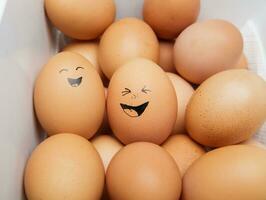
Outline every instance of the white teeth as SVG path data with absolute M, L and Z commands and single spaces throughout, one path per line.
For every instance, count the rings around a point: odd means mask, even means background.
M 75 83 L 76 84 L 72 84 L 72 87 L 77 87 L 79 85 Z

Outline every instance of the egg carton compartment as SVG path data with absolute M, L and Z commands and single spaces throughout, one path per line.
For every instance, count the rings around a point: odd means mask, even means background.
M 25 199 L 23 188 L 23 172 L 26 161 L 34 147 L 43 140 L 45 136 L 36 121 L 34 113 L 32 97 L 35 79 L 42 66 L 46 63 L 49 58 L 57 52 L 67 41 L 63 35 L 53 28 L 46 18 L 43 6 L 43 0 L 0 0 L 0 64 L 1 68 L 0 79 L 0 93 L 1 97 L 0 104 L 0 124 L 1 129 L 0 152 L 1 156 L 0 163 L 0 199 L 15 200 L 21 200 Z M 266 34 L 266 0 L 226 0 L 202 0 L 200 20 L 214 18 L 218 18 L 228 20 L 235 24 L 241 31 L 243 35 L 245 43 L 244 51 L 249 61 L 249 68 L 257 73 L 266 80 L 266 56 L 265 52 L 266 44 L 266 37 L 262 37 Z M 117 10 L 117 18 L 131 17 L 135 16 L 141 18 L 143 0 L 116 0 Z M 266 123 L 258 133 L 254 136 L 256 140 L 266 144 Z

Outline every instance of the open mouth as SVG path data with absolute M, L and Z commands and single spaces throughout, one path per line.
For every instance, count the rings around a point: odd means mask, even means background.
M 77 87 L 81 84 L 82 80 L 82 77 L 80 77 L 76 79 L 69 78 L 67 79 L 69 83 L 72 87 Z
M 138 117 L 142 115 L 142 114 L 145 110 L 149 103 L 150 102 L 145 102 L 147 103 L 144 103 L 138 106 L 132 106 L 124 104 L 121 103 L 121 105 L 120 103 L 121 107 L 126 114 L 131 117 Z

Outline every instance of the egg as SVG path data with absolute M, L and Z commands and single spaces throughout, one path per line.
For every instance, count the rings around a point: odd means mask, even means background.
M 65 47 L 64 47 L 62 51 L 68 51 L 80 54 L 88 60 L 89 60 L 91 64 L 95 67 L 96 70 L 99 74 L 103 82 L 103 84 L 107 86 L 108 84 L 108 80 L 104 75 L 100 67 L 98 60 L 98 42 L 94 41 L 88 42 L 82 42 L 78 41 L 80 42 L 74 42 L 69 44 Z
M 159 58 L 159 63 L 158 63 L 160 67 L 162 67 L 163 70 L 167 72 L 171 72 L 176 73 L 176 70 L 174 65 L 173 50 L 174 44 L 173 42 L 165 41 L 160 41 L 159 46 L 160 51 Z
M 106 177 L 107 189 L 111 200 L 117 200 L 174 200 L 179 199 L 181 191 L 181 180 L 178 168 L 172 157 L 162 148 L 160 146 L 150 143 L 142 142 L 138 142 L 126 146 L 117 153 L 111 161 L 107 171 Z
M 248 69 L 248 62 L 246 57 L 245 54 L 242 54 L 240 58 L 236 64 L 235 63 L 235 68 L 238 69 Z
M 203 155 L 205 154 L 205 151 L 203 147 L 196 143 L 186 135 L 180 134 L 178 135 L 174 135 L 168 138 L 162 146 L 165 150 L 169 152 L 176 162 L 178 166 L 180 171 L 181 177 L 183 177 L 188 168 L 198 159 Z
M 110 162 L 113 157 L 123 146 L 118 140 L 113 137 L 109 135 L 101 135 L 92 139 L 92 143 L 98 152 L 99 153 L 104 165 L 105 170 L 106 170 Z
M 173 39 L 177 37 L 185 28 L 196 21 L 199 14 L 200 8 L 200 0 L 163 0 L 165 1 L 159 0 L 144 0 L 143 13 L 144 20 L 151 26 L 159 37 L 165 39 Z
M 171 73 L 167 73 L 167 74 L 173 85 L 176 93 L 178 106 L 178 109 L 176 121 L 174 127 L 172 131 L 173 134 L 184 134 L 186 133 L 185 126 L 185 112 L 190 99 L 194 92 L 194 90 L 192 86 L 182 78 L 179 76 L 175 74 Z
M 100 41 L 99 52 L 99 61 L 103 71 L 106 76 L 110 79 L 114 72 L 122 65 L 134 58 L 141 57 L 149 59 L 155 62 L 158 62 L 159 56 L 159 43 L 154 32 L 146 23 L 139 19 L 133 18 L 126 18 L 118 21 L 112 24 L 105 32 L 102 37 Z
M 91 138 L 96 133 L 102 122 L 105 109 L 105 99 L 104 88 L 99 75 L 90 62 L 80 55 L 70 52 L 64 52 L 58 54 L 51 58 L 47 64 L 43 68 L 38 76 L 35 84 L 34 97 L 34 104 L 36 113 L 39 121 L 42 126 L 49 135 L 52 135 L 63 132 L 68 132 L 80 135 L 87 138 Z
M 47 15 L 53 24 L 55 26 L 61 31 L 69 37 L 81 40 L 87 40 L 94 39 L 101 35 L 110 24 L 114 21 L 116 12 L 115 3 L 113 0 L 85 0 L 66 0 L 68 1 L 60 0 L 45 0 L 45 7 Z
M 137 58 L 129 62 L 117 70 L 111 79 L 108 90 L 107 105 L 108 118 L 112 130 L 115 135 L 122 143 L 127 144 L 140 141 L 151 142 L 158 144 L 160 144 L 170 135 L 176 120 L 177 106 L 177 100 L 174 88 L 165 72 L 155 63 L 149 60 L 141 58 Z
M 266 182 L 266 151 L 262 149 L 255 147 L 244 145 L 237 145 L 233 146 L 230 146 L 217 149 L 207 153 L 197 160 L 188 170 L 183 179 L 183 188 L 182 192 L 183 200 L 224 200 L 228 199 L 233 200 L 264 200 L 266 196 L 266 192 L 265 188 Z
M 253 135 L 254 135 L 266 119 L 266 82 L 256 74 L 247 70 L 241 69 L 234 69 L 218 73 L 205 81 L 196 91 L 192 97 L 187 107 L 186 118 L 186 128 L 192 138 L 201 144 L 211 147 L 219 147 L 238 143 L 248 139 Z
M 104 168 L 101 159 L 91 143 L 84 138 L 73 134 L 58 134 L 47 139 L 39 145 L 37 147 L 33 152 L 30 157 L 25 168 L 24 181 L 25 190 L 28 200 L 35 200 L 39 199 L 46 200 L 66 200 L 64 199 L 72 200 L 83 199 L 98 200 L 101 196 L 104 184 Z
M 242 36 L 240 32 L 234 25 L 229 22 L 222 20 L 214 19 L 193 24 L 183 31 L 180 35 L 176 40 L 174 48 L 174 59 L 176 69 L 180 75 L 184 77 L 187 80 L 193 83 L 199 84 L 211 76 L 217 73 L 225 70 L 232 69 L 240 58 L 243 50 L 243 40 Z

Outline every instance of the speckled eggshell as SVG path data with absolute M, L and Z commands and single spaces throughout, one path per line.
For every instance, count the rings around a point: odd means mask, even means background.
M 266 196 L 266 192 L 265 188 L 266 182 L 266 151 L 263 149 L 246 145 L 235 145 L 216 149 L 204 155 L 195 162 L 188 170 L 183 179 L 182 200 L 230 200 L 264 200 Z
M 234 69 L 219 73 L 206 80 L 196 91 L 192 97 L 187 108 L 186 117 L 186 128 L 191 137 L 198 142 L 204 145 L 212 147 L 219 147 L 238 143 L 248 139 L 253 135 L 254 135 L 266 119 L 266 82 L 260 77 L 254 73 L 243 69 Z

